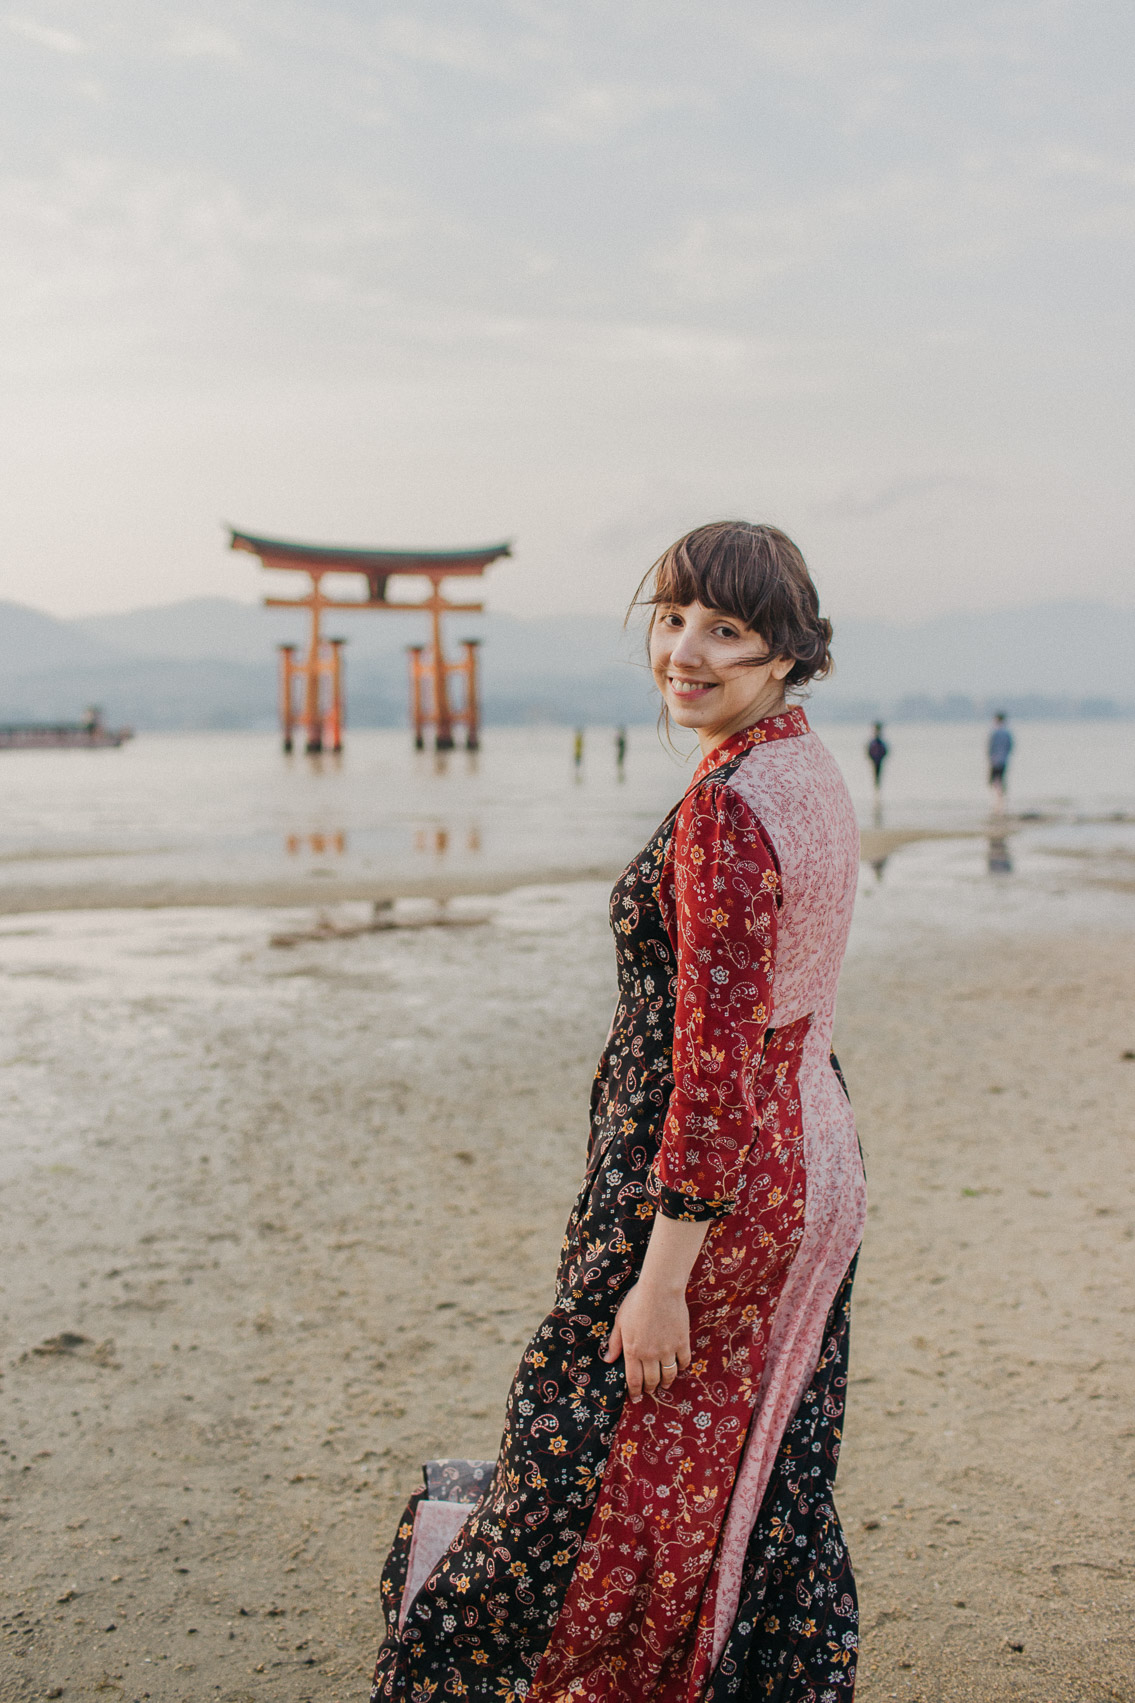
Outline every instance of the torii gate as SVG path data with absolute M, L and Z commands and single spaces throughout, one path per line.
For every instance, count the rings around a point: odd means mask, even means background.
M 260 537 L 230 529 L 230 548 L 255 554 L 265 568 L 307 573 L 312 586 L 308 595 L 293 599 L 265 597 L 265 606 L 310 610 L 310 634 L 307 654 L 297 659 L 295 644 L 281 644 L 280 711 L 284 749 L 291 752 L 297 727 L 302 727 L 307 753 L 341 749 L 343 724 L 342 639 L 325 639 L 320 626 L 323 609 L 425 611 L 431 615 L 431 644 L 409 646 L 411 710 L 416 748 L 424 748 L 427 726 L 434 726 L 436 750 L 452 750 L 454 726 L 464 726 L 469 750 L 479 745 L 479 702 L 477 686 L 477 640 L 463 641 L 464 657 L 458 661 L 446 661 L 442 641 L 441 614 L 450 611 L 482 612 L 483 603 L 451 602 L 442 594 L 442 582 L 449 577 L 479 577 L 493 560 L 512 554 L 510 542 L 454 551 L 385 550 L 312 545 Z M 365 578 L 368 596 L 355 600 L 339 600 L 323 595 L 321 583 L 325 574 L 357 574 Z M 396 602 L 386 599 L 387 581 L 394 576 L 421 576 L 429 581 L 429 595 L 418 601 Z M 449 684 L 459 678 L 463 684 L 460 703 L 454 703 Z M 300 704 L 295 700 L 300 681 Z

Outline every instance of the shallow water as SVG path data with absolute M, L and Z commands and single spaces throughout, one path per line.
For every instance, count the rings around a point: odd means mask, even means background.
M 492 898 L 457 898 L 448 915 L 477 918 L 482 926 L 374 933 L 365 930 L 372 911 L 367 901 L 338 903 L 330 912 L 340 926 L 360 925 L 360 935 L 317 939 L 310 905 L 69 910 L 0 918 L 0 1066 L 6 1105 L 0 1120 L 0 1180 L 42 1163 L 70 1166 L 102 1139 L 103 1119 L 97 1100 L 62 1092 L 54 1057 L 97 1059 L 109 1093 L 127 1053 L 142 1071 L 157 1069 L 187 1023 L 208 1053 L 208 1038 L 249 1022 L 265 1037 L 289 1033 L 301 1022 L 306 987 L 358 986 L 370 998 L 375 986 L 399 986 L 399 1021 L 369 1038 L 368 1055 L 379 1073 L 419 1051 L 431 1020 L 447 1022 L 456 1054 L 483 1019 L 485 998 L 507 937 L 528 936 L 532 951 L 514 962 L 508 997 L 523 1002 L 548 997 L 547 968 L 563 957 L 555 937 L 570 935 L 574 951 L 590 939 L 609 966 L 614 997 L 614 957 L 607 925 L 608 880 L 580 880 L 554 885 L 530 884 Z M 880 868 L 864 862 L 848 956 L 936 954 L 946 943 L 974 937 L 1126 936 L 1135 924 L 1135 849 L 1091 828 L 1085 847 L 1072 829 L 1027 828 L 1010 840 L 1010 868 L 989 866 L 996 835 L 932 840 L 905 845 Z M 433 986 L 442 973 L 451 991 L 477 989 L 478 999 L 451 998 L 429 1017 L 423 973 Z M 434 910 L 428 901 L 398 901 L 393 915 L 404 918 Z M 296 945 L 285 951 L 274 944 L 290 934 Z
M 3 758 L 6 809 L 0 834 L 0 896 L 18 886 L 72 912 L 0 917 L 0 1004 L 5 1010 L 2 1067 L 10 1115 L 0 1139 L 0 1172 L 50 1157 L 59 1164 L 85 1149 L 93 1129 L 83 1104 L 59 1101 L 47 1044 L 70 1024 L 74 1048 L 114 1057 L 126 1033 L 136 1047 L 162 1043 L 171 1009 L 192 1006 L 206 1034 L 252 1004 L 266 1033 L 287 1029 L 297 976 L 340 973 L 359 958 L 432 963 L 440 954 L 461 983 L 478 986 L 492 934 L 605 933 L 609 868 L 634 852 L 684 787 L 691 769 L 660 748 L 651 730 L 632 729 L 625 780 L 615 774 L 611 730 L 589 731 L 583 770 L 577 779 L 563 730 L 491 731 L 479 757 L 417 755 L 397 733 L 358 733 L 341 760 L 284 759 L 272 739 L 249 734 L 144 738 L 123 752 L 8 753 Z M 901 728 L 882 804 L 885 825 L 943 833 L 864 862 L 851 944 L 852 956 L 953 937 L 1130 929 L 1135 918 L 1135 787 L 1129 724 L 1066 728 L 1030 725 L 1021 739 L 1020 788 L 1004 821 L 989 816 L 977 729 Z M 488 928 L 311 941 L 312 902 L 334 897 L 336 924 L 366 926 L 370 902 L 344 901 L 325 874 L 388 879 L 451 871 L 498 877 L 512 870 L 525 886 L 492 899 L 456 899 L 450 914 L 484 916 Z M 163 881 L 176 895 L 182 881 L 230 882 L 233 902 L 224 908 L 100 909 L 149 880 Z M 876 816 L 858 730 L 821 729 L 844 768 L 866 828 Z M 289 908 L 258 908 L 239 901 L 243 887 L 296 875 Z M 273 951 L 272 938 L 291 929 L 311 942 L 293 953 Z M 385 1046 L 414 1048 L 417 1011 L 404 1032 L 383 1038 Z M 540 869 L 578 877 L 569 885 L 531 884 Z M 585 879 L 599 865 L 608 865 L 604 880 Z
M 144 735 L 120 751 L 0 752 L 5 807 L 0 825 L 0 888 L 123 888 L 150 883 L 311 881 L 314 895 L 320 878 L 399 880 L 451 873 L 465 877 L 607 869 L 633 854 L 684 789 L 694 765 L 665 749 L 652 728 L 631 728 L 625 772 L 616 772 L 613 729 L 588 729 L 582 767 L 574 770 L 569 729 L 488 729 L 481 753 L 415 754 L 404 731 L 353 731 L 342 757 L 284 756 L 271 734 Z M 984 727 L 915 723 L 888 730 L 892 750 L 880 799 L 875 799 L 863 750 L 868 730 L 839 725 L 819 728 L 846 773 L 864 827 L 972 832 L 991 822 L 984 761 Z M 1008 817 L 1040 817 L 1085 846 L 1106 831 L 1084 819 L 1135 818 L 1135 722 L 1026 723 L 1017 729 Z M 1120 820 L 1108 829 L 1115 850 L 1133 845 L 1132 824 Z

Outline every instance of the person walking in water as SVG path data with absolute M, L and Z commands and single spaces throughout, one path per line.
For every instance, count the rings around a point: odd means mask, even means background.
M 621 726 L 616 730 L 615 743 L 615 752 L 617 776 L 620 781 L 625 778 L 625 764 L 627 748 L 627 733 L 625 727 Z
M 879 792 L 881 788 L 883 766 L 890 750 L 883 738 L 883 723 L 876 721 L 874 725 L 873 737 L 866 748 L 866 754 L 873 767 L 875 792 Z
M 635 597 L 649 609 L 649 661 L 667 721 L 696 734 L 702 758 L 684 793 L 619 879 L 610 898 L 620 996 L 593 1086 L 585 1180 L 567 1225 L 553 1304 L 526 1347 L 510 1393 L 498 1461 L 432 1460 L 401 1521 L 381 1579 L 387 1632 L 376 1665 L 371 1703 L 724 1703 L 738 1698 L 853 1703 L 858 1625 L 854 1576 L 832 1496 L 846 1399 L 849 1301 L 867 1201 L 854 1117 L 831 1045 L 836 992 L 858 880 L 860 836 L 841 772 L 794 698 L 830 670 L 830 629 L 801 553 L 776 527 L 723 521 L 693 530 L 661 555 Z
M 583 728 L 577 728 L 574 733 L 573 740 L 573 763 L 577 778 L 580 774 L 582 767 L 584 752 L 584 732 Z
M 1006 791 L 1006 774 L 1013 746 L 1013 735 L 1008 727 L 1006 713 L 996 712 L 988 742 L 989 783 L 994 792 L 998 808 L 1003 804 Z

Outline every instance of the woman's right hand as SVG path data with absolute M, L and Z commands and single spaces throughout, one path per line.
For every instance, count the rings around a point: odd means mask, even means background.
M 658 1285 L 641 1276 L 624 1298 L 618 1310 L 604 1359 L 610 1364 L 623 1355 L 628 1397 L 635 1403 L 645 1394 L 654 1394 L 657 1388 L 668 1389 L 681 1371 L 686 1370 L 691 1362 L 689 1316 L 683 1285 L 680 1289 L 670 1284 Z

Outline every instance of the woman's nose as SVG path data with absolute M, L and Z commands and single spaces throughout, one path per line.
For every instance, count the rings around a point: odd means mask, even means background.
M 680 632 L 670 654 L 671 663 L 692 667 L 697 666 L 701 660 L 701 641 L 695 630 L 687 625 Z

